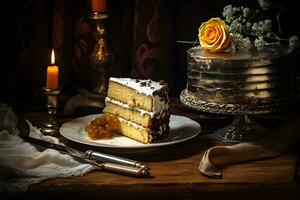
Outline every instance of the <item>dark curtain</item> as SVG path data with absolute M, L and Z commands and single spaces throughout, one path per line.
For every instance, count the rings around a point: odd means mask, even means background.
M 76 88 L 91 88 L 94 83 L 95 74 L 90 65 L 90 55 L 95 43 L 93 35 L 94 28 L 93 22 L 87 18 L 90 7 L 90 0 L 19 0 L 15 1 L 6 1 L 7 6 L 2 8 L 1 30 L 4 34 L 1 38 L 3 50 L 0 69 L 1 98 L 1 102 L 6 102 L 22 110 L 44 109 L 45 98 L 41 89 L 46 83 L 46 68 L 50 61 L 50 52 L 54 47 L 56 55 L 56 62 L 60 68 L 60 86 L 62 90 L 60 101 L 64 104 L 77 92 Z M 199 24 L 213 17 L 221 17 L 223 6 L 230 4 L 256 6 L 256 1 L 233 0 L 229 1 L 221 0 L 211 0 L 207 2 L 196 0 L 180 0 L 176 1 L 166 0 L 108 0 L 108 8 L 110 16 L 107 22 L 108 40 L 114 57 L 112 67 L 109 72 L 109 76 L 143 78 L 149 78 L 157 80 L 165 79 L 170 84 L 170 96 L 179 97 L 180 91 L 185 88 L 186 80 L 186 51 L 192 45 L 180 44 L 176 43 L 176 40 L 194 41 L 197 37 Z M 277 3 L 286 4 L 286 10 L 290 10 L 283 17 L 287 22 L 298 18 L 295 1 L 273 1 Z M 287 30 L 289 35 L 298 33 L 297 25 L 290 26 L 285 23 L 282 29 Z

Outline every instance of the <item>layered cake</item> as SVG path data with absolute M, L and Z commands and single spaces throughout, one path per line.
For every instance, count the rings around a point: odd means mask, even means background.
M 217 104 L 229 104 L 252 105 L 267 104 L 290 96 L 294 90 L 294 70 L 293 65 L 290 60 L 292 49 L 281 45 L 273 45 L 259 51 L 254 48 L 247 51 L 225 52 L 210 52 L 199 46 L 191 48 L 187 51 L 187 87 L 184 94 L 194 99 L 208 103 Z
M 125 136 L 143 143 L 151 143 L 162 140 L 168 135 L 169 129 L 169 120 L 170 116 L 169 111 L 168 88 L 167 84 L 163 82 L 157 82 L 150 80 L 144 80 L 125 78 L 116 78 L 112 77 L 109 79 L 108 92 L 105 102 L 106 105 L 103 112 L 118 117 L 120 123 L 117 132 Z

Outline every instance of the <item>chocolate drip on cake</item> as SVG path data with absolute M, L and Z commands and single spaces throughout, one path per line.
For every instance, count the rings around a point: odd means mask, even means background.
M 162 118 L 155 116 L 153 119 L 153 125 L 151 129 L 152 131 L 152 135 L 151 133 L 152 138 L 151 142 L 156 142 L 160 141 L 164 139 L 168 136 L 169 130 L 169 122 L 170 114 L 168 110 L 167 112 L 165 112 Z

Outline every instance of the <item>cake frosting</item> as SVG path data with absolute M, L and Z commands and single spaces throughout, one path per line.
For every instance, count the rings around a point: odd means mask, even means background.
M 187 89 L 193 97 L 202 101 L 215 103 L 230 104 L 257 104 L 266 103 L 287 97 L 292 94 L 294 87 L 294 77 L 293 79 L 294 69 L 290 61 L 291 48 L 280 45 L 274 45 L 259 51 L 253 48 L 247 51 L 227 52 L 209 52 L 199 46 L 191 48 L 187 51 Z
M 163 85 L 158 82 L 153 81 L 149 79 L 147 80 L 143 80 L 127 78 L 119 78 L 111 77 L 110 80 L 121 84 L 131 88 L 135 90 L 148 96 L 152 96 L 154 92 L 159 90 L 165 85 Z

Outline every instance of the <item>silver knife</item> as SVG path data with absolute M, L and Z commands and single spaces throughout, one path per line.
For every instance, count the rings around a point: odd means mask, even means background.
M 113 163 L 109 162 L 109 159 L 104 160 L 95 160 L 90 158 L 91 155 L 95 155 L 96 152 L 91 152 L 87 151 L 89 156 L 85 155 L 87 154 L 69 147 L 52 143 L 34 138 L 28 136 L 20 135 L 21 138 L 30 143 L 36 146 L 43 148 L 49 148 L 57 150 L 64 153 L 80 159 L 85 162 L 93 165 L 99 168 L 99 169 L 111 172 L 118 173 L 131 176 L 138 177 L 145 177 L 150 176 L 150 174 L 149 170 L 145 167 L 135 167 L 131 166 L 123 165 L 119 163 Z M 110 161 L 112 161 L 116 160 L 115 158 Z M 108 154 L 104 154 L 104 155 L 109 156 Z

